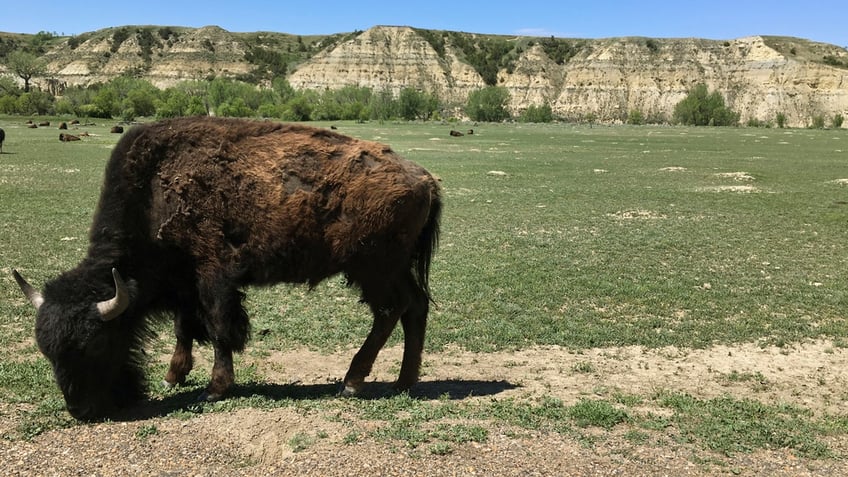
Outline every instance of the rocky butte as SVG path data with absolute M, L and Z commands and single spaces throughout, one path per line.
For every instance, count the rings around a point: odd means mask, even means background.
M 191 28 L 169 28 L 167 36 L 161 27 L 125 27 L 119 43 L 114 28 L 71 37 L 54 45 L 44 56 L 54 84 L 75 85 L 102 82 L 124 73 L 145 77 L 158 87 L 169 87 L 180 81 L 222 76 L 237 77 L 254 74 L 258 67 L 248 54 L 262 48 L 287 58 L 286 76 L 293 88 L 322 90 L 354 85 L 395 92 L 409 86 L 437 94 L 450 109 L 464 104 L 470 92 L 491 84 L 507 88 L 511 95 L 510 110 L 516 114 L 531 105 L 549 104 L 555 114 L 571 120 L 624 121 L 632 110 L 652 121 L 671 119 L 674 105 L 684 98 L 691 87 L 701 82 L 722 93 L 729 107 L 740 113 L 741 120 L 774 121 L 777 113 L 785 114 L 787 126 L 807 127 L 815 116 L 830 118 L 837 114 L 848 116 L 848 49 L 796 38 L 756 36 L 728 40 L 615 38 L 593 40 L 516 37 L 424 30 L 403 26 L 376 26 L 366 31 L 302 39 L 296 36 L 300 50 L 293 49 L 294 36 L 280 33 L 231 33 L 217 27 Z M 478 64 L 488 45 L 497 45 L 501 56 L 488 73 Z M 151 39 L 150 29 L 158 28 L 159 34 Z

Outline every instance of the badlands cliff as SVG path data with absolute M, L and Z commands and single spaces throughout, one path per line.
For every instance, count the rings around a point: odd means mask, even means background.
M 509 50 L 493 81 L 511 92 L 511 108 L 515 114 L 531 105 L 549 104 L 557 115 L 574 120 L 623 121 L 630 111 L 638 111 L 646 118 L 660 121 L 671 116 L 674 107 L 697 82 L 722 92 L 729 106 L 747 120 L 773 121 L 777 113 L 785 114 L 789 126 L 807 126 L 814 116 L 848 115 L 848 52 L 844 48 L 800 39 L 755 36 L 724 40 L 621 38 L 580 40 L 493 36 L 466 33 L 425 31 L 403 26 L 378 26 L 362 32 L 304 39 L 280 33 L 231 33 L 216 27 L 172 28 L 151 37 L 151 27 L 123 27 L 127 37 L 116 43 L 114 29 L 87 34 L 57 43 L 44 56 L 54 83 L 73 85 L 101 82 L 123 73 L 143 76 L 159 87 L 169 87 L 183 80 L 221 76 L 236 77 L 255 76 L 258 66 L 248 53 L 263 49 L 286 61 L 285 74 L 292 87 L 322 90 L 354 85 L 397 91 L 408 86 L 436 93 L 449 108 L 463 105 L 469 93 L 488 83 L 469 59 L 469 45 L 497 42 Z M 552 57 L 544 42 L 559 42 L 569 48 L 567 56 Z

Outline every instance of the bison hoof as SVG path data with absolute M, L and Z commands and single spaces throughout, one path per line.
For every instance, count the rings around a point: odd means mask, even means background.
M 222 399 L 223 395 L 219 393 L 212 393 L 205 391 L 199 395 L 197 399 L 197 403 L 210 402 L 214 402 Z
M 359 395 L 359 388 L 348 384 L 341 384 L 339 391 L 339 396 L 346 397 L 353 397 Z

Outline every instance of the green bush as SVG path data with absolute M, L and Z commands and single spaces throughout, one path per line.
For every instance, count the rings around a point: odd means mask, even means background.
M 840 114 L 835 114 L 833 118 L 832 119 L 831 124 L 832 128 L 837 129 L 841 128 L 844 121 L 844 117 Z
M 739 115 L 726 107 L 724 99 L 718 91 L 709 92 L 706 85 L 702 83 L 695 86 L 684 99 L 675 105 L 674 112 L 674 120 L 679 124 L 698 126 L 736 126 L 739 121 Z
M 782 113 L 777 113 L 776 118 L 776 122 L 779 128 L 784 128 L 786 124 L 787 119 L 785 114 L 781 112 Z
M 552 108 L 547 104 L 539 106 L 535 105 L 531 105 L 521 113 L 518 121 L 530 123 L 547 123 L 553 121 L 553 115 Z
M 490 86 L 479 90 L 474 91 L 469 94 L 465 112 L 473 121 L 499 122 L 510 118 L 510 114 L 506 108 L 510 95 L 507 89 L 503 87 Z
M 640 110 L 630 110 L 628 114 L 627 123 L 633 125 L 641 125 L 645 124 L 645 118 L 643 114 Z

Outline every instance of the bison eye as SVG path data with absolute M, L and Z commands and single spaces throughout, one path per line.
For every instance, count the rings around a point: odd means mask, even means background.
M 107 350 L 109 341 L 108 336 L 103 335 L 93 337 L 85 347 L 85 355 L 89 357 L 98 357 L 103 355 Z

